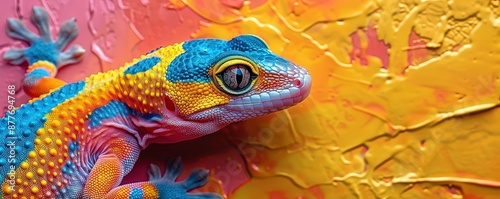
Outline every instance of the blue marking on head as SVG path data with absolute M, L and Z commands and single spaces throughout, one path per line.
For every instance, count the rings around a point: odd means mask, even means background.
M 89 122 L 90 127 L 95 127 L 100 126 L 103 120 L 108 119 L 119 117 L 123 117 L 134 116 L 140 117 L 146 120 L 157 120 L 161 119 L 161 115 L 154 113 L 144 114 L 137 111 L 131 108 L 124 103 L 116 100 L 112 100 L 107 104 L 96 109 L 89 115 Z
M 207 83 L 211 81 L 211 77 L 208 73 L 209 68 L 211 67 L 222 58 L 233 55 L 240 55 L 248 58 L 260 65 L 266 63 L 259 63 L 260 60 L 265 61 L 269 60 L 266 56 L 279 59 L 281 59 L 271 52 L 265 42 L 258 37 L 251 35 L 240 35 L 228 41 L 215 39 L 201 39 L 188 41 L 183 44 L 184 53 L 175 58 L 167 69 L 166 79 L 172 82 L 196 82 Z
M 124 72 L 124 74 L 136 74 L 140 72 L 144 72 L 150 69 L 160 62 L 162 60 L 158 57 L 149 57 L 139 61 L 133 65 L 127 68 Z
M 132 199 L 140 199 L 144 198 L 144 193 L 142 189 L 138 188 L 133 188 L 130 192 L 129 197 L 127 198 Z
M 30 47 L 25 50 L 25 55 L 30 65 L 38 61 L 48 61 L 55 65 L 57 65 L 57 56 L 60 52 L 56 52 L 55 44 L 56 43 L 52 42 L 47 43 L 41 39 L 34 40 Z
M 228 45 L 230 46 L 232 50 L 236 50 L 245 52 L 248 51 L 257 51 L 261 49 L 268 49 L 268 47 L 264 40 L 260 38 L 253 35 L 240 35 L 228 41 Z
M 227 45 L 227 41 L 215 39 L 200 39 L 188 41 L 183 44 L 183 48 L 185 52 L 181 54 L 172 61 L 167 69 L 166 79 L 172 82 L 200 82 L 206 83 L 211 81 L 210 77 L 207 73 L 208 69 L 213 58 L 220 53 L 230 50 L 229 46 Z
M 85 82 L 81 81 L 74 83 L 65 85 L 56 90 L 45 97 L 28 104 L 26 104 L 17 109 L 13 115 L 7 112 L 6 116 L 10 116 L 15 118 L 15 120 L 10 119 L 11 122 L 15 122 L 13 132 L 8 129 L 9 124 L 6 117 L 0 119 L 0 148 L 4 148 L 0 152 L 0 179 L 4 179 L 10 170 L 10 166 L 13 165 L 16 169 L 22 161 L 26 160 L 28 153 L 29 152 L 34 149 L 33 143 L 36 136 L 36 131 L 44 126 L 46 119 L 45 115 L 51 111 L 55 107 L 66 100 L 71 98 L 78 94 L 85 86 Z M 10 145 L 15 145 L 11 151 Z M 10 154 L 16 154 L 10 157 L 9 157 Z

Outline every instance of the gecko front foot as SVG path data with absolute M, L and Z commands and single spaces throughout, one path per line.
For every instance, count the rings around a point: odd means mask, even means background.
M 3 58 L 10 63 L 14 65 L 18 65 L 27 60 L 30 65 L 41 60 L 50 62 L 58 68 L 62 66 L 78 62 L 86 51 L 80 45 L 74 45 L 64 52 L 61 52 L 69 43 L 75 39 L 78 34 L 78 29 L 74 18 L 69 20 L 62 24 L 59 31 L 57 40 L 54 41 L 50 33 L 48 14 L 46 10 L 40 7 L 34 6 L 31 13 L 31 22 L 35 25 L 39 32 L 39 36 L 27 29 L 23 22 L 21 20 L 14 18 L 8 18 L 6 33 L 12 38 L 27 42 L 31 46 L 24 48 L 11 48 L 4 54 Z
M 215 193 L 189 193 L 187 192 L 193 189 L 198 188 L 204 185 L 208 182 L 208 175 L 209 171 L 204 169 L 197 169 L 191 172 L 188 178 L 183 181 L 177 182 L 176 181 L 182 171 L 182 163 L 180 158 L 175 158 L 167 161 L 166 170 L 165 175 L 162 176 L 160 168 L 156 165 L 152 164 L 149 173 L 149 180 L 156 185 L 157 188 L 159 188 L 159 192 L 160 198 L 199 199 L 222 199 L 222 197 Z

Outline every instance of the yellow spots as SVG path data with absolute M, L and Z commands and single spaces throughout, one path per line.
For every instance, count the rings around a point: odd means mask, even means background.
M 31 151 L 28 153 L 28 157 L 32 159 L 36 158 L 36 152 L 35 151 Z
M 50 129 L 46 130 L 50 133 L 48 134 L 54 134 L 54 130 L 52 129 Z
M 46 150 L 42 149 L 41 148 L 38 152 L 39 156 L 43 158 L 44 157 L 46 156 Z
M 13 190 L 11 189 L 9 184 L 4 183 L 4 187 L 3 185 L 2 190 L 5 195 L 9 195 L 13 193 Z
M 55 177 L 59 176 L 58 175 L 58 172 L 55 172 L 55 171 L 51 174 Z
M 49 150 L 49 154 L 52 156 L 56 156 L 57 154 L 57 150 L 53 148 Z
M 44 140 L 45 144 L 49 144 L 52 143 L 52 139 L 50 137 L 46 137 Z
M 76 110 L 81 113 L 83 113 L 85 109 L 84 106 L 79 105 L 79 106 L 76 107 Z
M 44 170 L 42 168 L 38 168 L 36 172 L 39 176 L 42 176 L 44 174 Z
M 46 163 L 45 159 L 41 159 L 40 162 L 40 164 L 44 165 Z
M 58 116 L 59 116 L 60 119 L 64 119 L 68 117 L 68 113 L 64 111 L 63 111 L 61 112 L 60 112 Z
M 19 188 L 17 192 L 19 194 L 23 194 L 24 193 L 24 189 L 23 188 Z M 24 197 L 24 196 L 23 195 L 23 197 Z
M 177 106 L 181 114 L 188 115 L 198 111 L 213 107 L 221 104 L 225 104 L 229 102 L 230 97 L 220 91 L 209 83 L 178 83 L 174 84 L 169 82 L 167 85 L 168 92 L 171 99 Z
M 33 178 L 34 176 L 32 172 L 27 172 L 25 175 L 28 180 L 34 179 Z
M 40 183 L 42 186 L 46 186 L 47 185 L 47 181 L 43 179 L 42 179 Z
M 28 162 L 25 161 L 21 163 L 20 167 L 23 169 L 28 169 L 29 165 Z
M 37 194 L 39 192 L 39 188 L 37 186 L 33 186 L 32 188 L 31 186 L 31 191 L 33 194 Z
M 56 139 L 56 142 L 55 142 L 57 146 L 62 146 L 62 142 L 61 139 Z
M 36 138 L 34 141 L 35 145 L 40 145 L 42 142 L 40 139 Z
M 37 130 L 36 134 L 37 136 L 41 136 L 45 134 L 45 130 L 42 128 L 41 128 Z
M 84 105 L 88 107 L 89 105 L 90 107 L 91 103 L 89 100 L 85 99 L 83 103 Z
M 57 128 L 61 126 L 61 122 L 58 120 L 54 120 L 51 122 L 51 126 L 54 128 Z
M 50 168 L 54 168 L 55 166 L 54 162 L 50 161 L 48 164 L 48 165 Z
M 64 130 L 63 130 L 66 135 L 68 135 L 72 132 L 71 131 L 68 127 L 64 127 Z M 70 120 L 68 120 L 68 124 L 71 122 L 69 121 L 73 122 Z
M 64 163 L 63 159 L 60 159 L 59 157 L 58 162 L 58 163 L 62 165 Z

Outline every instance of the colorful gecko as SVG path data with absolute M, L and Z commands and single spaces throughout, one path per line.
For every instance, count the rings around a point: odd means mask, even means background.
M 179 158 L 167 161 L 167 172 L 163 176 L 159 166 L 152 165 L 149 172 L 149 181 L 120 185 L 124 176 L 131 171 L 141 151 L 152 143 L 172 143 L 197 138 L 217 131 L 228 124 L 271 113 L 293 106 L 306 98 L 311 90 L 311 78 L 306 70 L 272 53 L 262 39 L 251 35 L 237 36 L 228 41 L 216 39 L 197 39 L 156 49 L 115 70 L 93 75 L 81 81 L 67 84 L 55 77 L 57 70 L 64 65 L 77 62 L 85 51 L 76 45 L 64 52 L 60 52 L 79 34 L 74 19 L 62 24 L 57 40 L 53 41 L 50 34 L 47 13 L 43 8 L 34 7 L 30 19 L 40 32 L 40 37 L 29 31 L 20 20 L 11 18 L 7 20 L 9 37 L 25 41 L 31 46 L 27 48 L 12 48 L 4 54 L 4 59 L 16 65 L 28 60 L 29 65 L 23 84 L 24 91 L 34 98 L 28 103 L 7 112 L 5 117 L 0 119 L 0 178 L 4 179 L 0 197 L 11 198 L 173 198 L 196 199 L 222 198 L 216 193 L 189 193 L 192 189 L 200 187 L 208 182 L 208 170 L 196 168 L 185 181 L 175 181 L 183 169 Z

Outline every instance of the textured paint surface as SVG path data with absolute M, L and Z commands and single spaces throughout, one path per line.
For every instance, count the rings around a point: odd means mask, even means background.
M 161 45 L 166 45 L 191 38 L 214 37 L 228 39 L 240 33 L 256 34 L 264 39 L 272 50 L 309 70 L 314 81 L 311 95 L 305 102 L 287 111 L 230 126 L 219 133 L 197 140 L 165 146 L 155 145 L 143 154 L 139 163 L 123 183 L 146 179 L 146 170 L 151 162 L 160 163 L 170 156 L 181 155 L 189 168 L 200 167 L 211 168 L 213 180 L 202 189 L 222 192 L 231 198 L 495 198 L 500 194 L 499 151 L 497 146 L 500 139 L 499 81 L 500 63 L 500 4 L 498 0 L 444 0 L 422 1 L 390 0 L 371 1 L 367 0 L 309 1 L 304 0 L 234 1 L 191 1 L 187 0 L 149 1 L 116 0 L 112 1 L 88 1 L 44 0 L 34 2 L 49 9 L 53 25 L 58 26 L 65 19 L 76 17 L 82 34 L 75 40 L 88 51 L 82 63 L 62 69 L 58 76 L 69 82 L 75 82 L 90 74 L 115 68 L 128 61 Z M 0 27 L 5 28 L 5 17 L 16 16 L 25 20 L 33 1 L 10 0 L 5 2 L 0 15 Z M 1 81 L 0 100 L 7 99 L 7 85 L 14 84 L 18 87 L 25 69 L 7 65 L 2 62 L 0 68 L 4 72 Z M 0 33 L 0 47 L 19 45 Z M 16 103 L 20 104 L 28 100 L 19 89 Z

